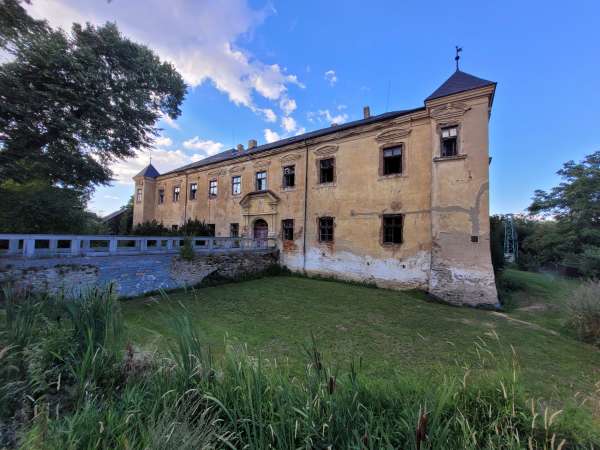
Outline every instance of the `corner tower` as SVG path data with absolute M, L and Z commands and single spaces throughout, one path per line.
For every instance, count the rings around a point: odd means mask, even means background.
M 156 178 L 160 175 L 154 166 L 150 163 L 139 173 L 133 178 L 135 183 L 134 198 L 134 205 L 133 224 L 134 226 L 140 223 L 154 219 L 155 207 Z
M 430 117 L 432 144 L 431 215 L 432 249 L 429 291 L 434 295 L 448 302 L 476 306 L 497 306 L 498 302 L 493 269 L 491 261 L 489 215 L 489 170 L 488 125 L 495 91 L 496 84 L 458 70 L 424 101 Z

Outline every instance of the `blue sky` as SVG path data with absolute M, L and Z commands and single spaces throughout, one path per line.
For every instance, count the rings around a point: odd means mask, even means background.
M 116 21 L 124 34 L 155 49 L 160 56 L 173 62 L 190 86 L 181 117 L 175 123 L 161 122 L 163 132 L 152 155 L 157 169 L 165 171 L 255 138 L 259 143 L 362 117 L 362 107 L 369 104 L 373 114 L 421 106 L 425 98 L 454 71 L 454 45 L 463 46 L 461 70 L 498 83 L 490 126 L 491 176 L 491 213 L 519 212 L 526 208 L 535 189 L 548 189 L 559 182 L 555 172 L 569 159 L 577 160 L 600 148 L 600 2 L 578 1 L 569 3 L 546 1 L 461 2 L 345 1 L 230 1 L 94 0 L 34 0 L 29 12 L 57 26 L 67 27 L 72 21 L 102 23 L 108 20 Z M 140 154 L 137 158 L 114 165 L 116 180 L 111 187 L 98 188 L 89 207 L 105 215 L 125 203 L 134 189 L 130 177 L 148 162 L 148 154 Z

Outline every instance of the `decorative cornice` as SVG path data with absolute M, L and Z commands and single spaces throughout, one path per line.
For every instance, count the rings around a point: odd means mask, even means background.
M 225 168 L 221 168 L 223 169 L 220 169 L 209 172 L 208 173 L 209 176 L 223 176 L 227 174 L 227 170 Z
M 452 102 L 431 109 L 430 113 L 431 117 L 437 120 L 444 119 L 449 119 L 462 117 L 470 108 L 466 103 L 460 102 Z
M 376 141 L 380 143 L 395 141 L 406 138 L 410 133 L 412 129 L 393 128 L 388 130 L 384 131 L 376 136 Z
M 314 150 L 314 154 L 318 156 L 324 156 L 331 155 L 337 152 L 339 147 L 338 145 L 326 145 Z
M 280 158 L 281 163 L 286 163 L 295 161 L 301 158 L 302 157 L 301 155 L 297 153 L 292 153 L 294 154 L 289 154 L 285 155 Z
M 235 166 L 229 169 L 229 172 L 230 174 L 243 172 L 245 170 L 245 166 L 243 166 L 237 165 L 239 166 Z
M 266 199 L 272 206 L 278 203 L 280 199 L 274 192 L 270 190 L 265 191 L 254 191 L 247 194 L 240 200 L 239 204 L 244 208 L 248 208 L 250 200 L 254 198 L 262 198 Z
M 259 161 L 255 161 L 253 164 L 254 167 L 259 169 L 262 168 L 267 168 L 271 163 L 271 161 L 269 160 L 257 160 Z

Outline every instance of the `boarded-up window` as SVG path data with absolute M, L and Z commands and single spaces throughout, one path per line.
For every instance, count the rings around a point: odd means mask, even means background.
M 458 127 L 448 127 L 441 130 L 441 157 L 447 157 L 456 156 L 458 153 Z
M 289 165 L 291 166 L 287 166 L 283 167 L 283 186 L 284 188 L 293 187 L 295 186 L 295 166 L 293 165 Z
M 334 239 L 334 217 L 319 217 L 319 242 L 332 242 Z
M 320 183 L 330 183 L 334 182 L 335 174 L 335 158 L 329 158 L 327 159 L 323 159 L 319 161 L 320 174 L 319 179 Z
M 383 175 L 402 174 L 402 159 L 403 145 L 383 149 Z
M 294 240 L 294 220 L 292 219 L 285 219 L 283 220 L 282 221 L 282 238 L 283 240 L 287 240 L 289 241 Z
M 403 215 L 383 215 L 383 244 L 401 244 L 403 241 Z

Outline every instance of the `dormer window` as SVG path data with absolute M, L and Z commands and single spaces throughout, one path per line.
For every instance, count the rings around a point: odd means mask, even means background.
M 458 155 L 458 128 L 455 126 L 451 127 L 441 128 L 441 157 L 450 157 Z

